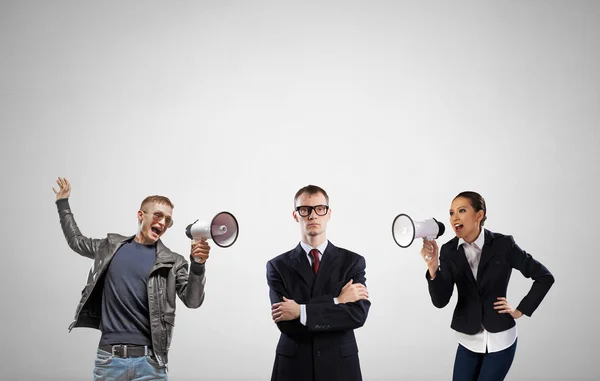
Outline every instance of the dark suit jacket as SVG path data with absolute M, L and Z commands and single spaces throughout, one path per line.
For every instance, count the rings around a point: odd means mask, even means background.
M 271 381 L 329 381 L 346 380 L 358 381 L 362 380 L 357 344 L 353 330 L 364 325 L 370 306 L 370 300 L 335 305 L 333 298 L 338 296 L 343 286 L 351 279 L 356 283 L 366 284 L 365 271 L 365 260 L 362 256 L 342 248 L 338 248 L 329 242 L 323 255 L 319 270 L 315 278 L 305 252 L 299 243 L 295 249 L 275 257 L 267 263 L 267 280 L 270 290 L 270 299 L 272 304 L 283 301 L 282 296 L 306 305 L 307 325 L 302 325 L 298 319 L 276 323 L 281 333 L 276 350 L 276 355 Z
M 531 316 L 554 283 L 554 278 L 547 268 L 519 247 L 511 236 L 485 230 L 485 239 L 478 268 L 476 281 L 467 261 L 463 247 L 457 249 L 458 237 L 454 238 L 442 246 L 440 253 L 440 267 L 434 280 L 430 280 L 429 272 L 426 273 L 432 303 L 439 308 L 443 308 L 449 303 L 455 283 L 458 291 L 458 299 L 450 328 L 466 334 L 475 334 L 479 332 L 482 324 L 487 331 L 495 333 L 509 329 L 516 325 L 514 319 L 507 313 L 500 314 L 493 307 L 498 297 L 505 297 L 512 269 L 518 269 L 525 277 L 534 279 L 531 289 L 518 305 L 517 309 L 527 316 Z

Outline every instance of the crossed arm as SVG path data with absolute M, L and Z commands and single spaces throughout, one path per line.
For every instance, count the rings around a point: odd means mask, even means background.
M 370 306 L 365 276 L 365 261 L 362 257 L 352 269 L 350 279 L 344 286 L 337 297 L 337 305 L 334 301 L 335 295 L 325 295 L 313 298 L 306 302 L 306 325 L 300 323 L 300 305 L 294 300 L 287 297 L 291 295 L 286 288 L 280 273 L 271 262 L 267 262 L 267 280 L 270 288 L 271 310 L 272 318 L 282 333 L 305 333 L 311 331 L 326 331 L 345 330 L 359 328 L 365 323 Z

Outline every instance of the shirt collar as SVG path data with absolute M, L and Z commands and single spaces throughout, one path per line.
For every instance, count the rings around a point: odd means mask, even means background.
M 480 234 L 477 238 L 473 243 L 478 249 L 482 250 L 485 241 L 484 228 L 481 228 Z M 457 248 L 460 248 L 462 244 L 467 244 L 467 243 L 463 238 L 459 238 Z
M 318 249 L 321 255 L 323 255 L 328 244 L 328 240 L 325 240 L 322 244 L 315 248 Z M 314 249 L 311 246 L 302 241 L 300 241 L 300 243 L 306 254 L 308 255 L 310 251 L 310 250 Z

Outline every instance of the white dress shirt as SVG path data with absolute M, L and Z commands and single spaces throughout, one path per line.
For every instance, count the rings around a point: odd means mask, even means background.
M 304 250 L 311 266 L 312 267 L 313 256 L 309 253 L 314 248 L 307 244 L 301 241 L 300 244 Z M 306 325 L 307 316 L 306 313 L 306 304 L 300 304 L 300 320 L 301 324 Z M 323 254 L 328 244 L 328 240 L 325 240 L 322 244 L 315 248 L 319 251 L 319 263 L 322 263 Z M 338 303 L 337 297 L 333 298 L 335 304 L 339 304 Z
M 488 332 L 482 325 L 480 333 L 472 335 L 466 334 L 456 331 L 456 336 L 458 343 L 473 352 L 480 353 L 486 353 L 486 347 L 488 353 L 499 352 L 511 346 L 515 341 L 517 337 L 517 329 L 516 325 L 511 328 L 502 332 L 494 333 Z M 483 247 L 485 240 L 484 229 L 482 228 L 478 238 L 471 244 L 467 243 L 461 237 L 458 242 L 458 248 L 463 245 L 465 255 L 476 281 L 477 279 L 477 273 Z

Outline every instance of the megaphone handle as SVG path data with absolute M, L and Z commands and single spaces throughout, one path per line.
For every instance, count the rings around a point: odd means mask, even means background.
M 434 236 L 428 236 L 424 238 L 428 241 L 434 241 L 436 237 Z M 428 260 L 428 261 L 432 259 L 433 258 L 429 256 L 425 256 L 426 260 Z

